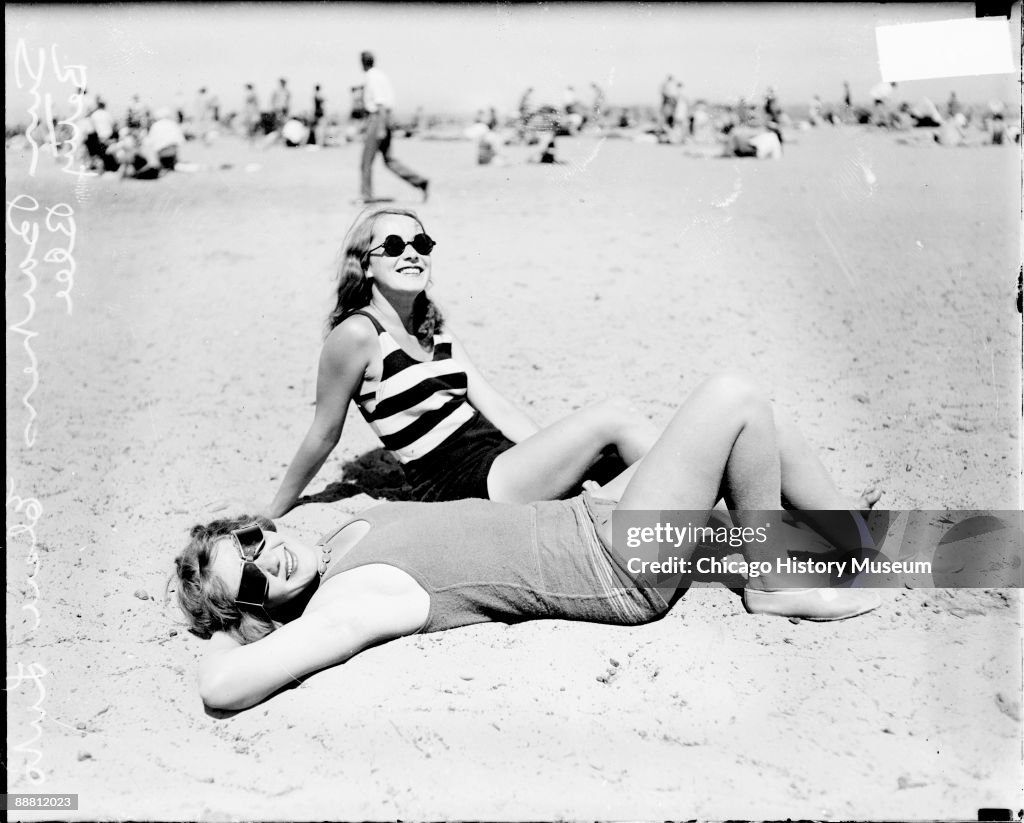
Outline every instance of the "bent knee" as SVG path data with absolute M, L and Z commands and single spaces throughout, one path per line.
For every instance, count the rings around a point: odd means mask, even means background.
M 630 402 L 624 398 L 618 397 L 611 397 L 599 402 L 596 406 L 602 413 L 609 417 L 617 419 L 628 419 L 636 417 L 640 414 L 636 407 Z
M 703 390 L 710 392 L 720 401 L 736 407 L 755 407 L 770 404 L 766 394 L 759 384 L 747 375 L 735 372 L 721 372 L 707 379 L 702 386 Z
M 606 399 L 591 407 L 602 431 L 607 437 L 612 439 L 628 430 L 644 419 L 640 411 L 630 402 L 624 398 L 615 397 Z

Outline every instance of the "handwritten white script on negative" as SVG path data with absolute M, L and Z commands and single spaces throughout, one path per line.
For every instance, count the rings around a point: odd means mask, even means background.
M 55 293 L 56 298 L 63 299 L 67 315 L 73 314 L 72 292 L 76 265 L 73 254 L 76 236 L 76 226 L 73 209 L 66 203 L 58 203 L 44 209 L 32 195 L 20 194 L 6 204 L 6 221 L 8 228 L 24 242 L 25 253 L 19 264 L 19 271 L 26 279 L 26 286 L 22 294 L 25 304 L 25 314 L 20 320 L 9 327 L 11 331 L 22 337 L 23 346 L 28 362 L 23 371 L 29 376 L 30 384 L 22 399 L 28 418 L 23 434 L 25 445 L 30 448 L 35 445 L 37 434 L 37 413 L 32 403 L 32 397 L 39 385 L 38 363 L 31 341 L 39 334 L 31 326 L 37 307 L 35 294 L 38 284 L 37 268 L 40 262 L 37 255 L 42 225 L 48 234 L 59 236 L 63 242 L 46 250 L 42 257 L 43 262 L 62 266 L 53 276 L 63 287 Z
M 30 448 L 35 445 L 37 434 L 37 412 L 31 400 L 39 385 L 38 362 L 31 342 L 38 334 L 31 326 L 37 306 L 35 293 L 39 282 L 37 271 L 40 261 L 37 255 L 42 225 L 48 234 L 59 237 L 61 242 L 49 246 L 42 255 L 42 262 L 59 266 L 54 276 L 60 287 L 54 296 L 64 301 L 66 313 L 70 316 L 73 311 L 72 294 L 76 269 L 75 257 L 76 225 L 73 208 L 63 201 L 44 208 L 31 194 L 22 193 L 7 201 L 6 218 L 7 226 L 24 244 L 25 252 L 18 269 L 27 282 L 22 295 L 25 302 L 25 315 L 9 329 L 21 337 L 28 364 L 23 368 L 31 383 L 21 401 L 28 416 L 24 431 L 24 444 Z M 86 71 L 83 66 L 62 66 L 57 57 L 57 47 L 37 48 L 33 56 L 22 38 L 16 45 L 15 82 L 19 89 L 27 89 L 32 98 L 26 113 L 32 118 L 24 133 L 31 149 L 28 167 L 29 176 L 36 177 L 40 145 L 36 138 L 39 131 L 41 106 L 45 120 L 46 145 L 58 161 L 64 160 L 60 171 L 74 175 L 79 181 L 96 174 L 84 168 L 78 160 L 81 134 L 77 124 L 82 115 L 82 105 L 85 95 Z M 59 121 L 55 119 L 52 95 L 38 93 L 49 63 L 58 82 L 71 82 L 75 89 L 67 98 L 75 107 L 69 117 Z M 60 135 L 70 132 L 70 137 L 58 139 L 57 126 L 65 126 Z
M 37 309 L 36 293 L 42 278 L 55 266 L 56 298 L 63 301 L 67 316 L 73 313 L 72 294 L 76 272 L 75 251 L 77 225 L 73 208 L 67 202 L 43 203 L 30 193 L 17 193 L 6 203 L 6 227 L 23 243 L 24 253 L 17 269 L 27 282 L 22 292 L 25 308 L 22 318 L 8 328 L 20 337 L 27 361 L 24 371 L 30 382 L 21 402 L 28 416 L 23 433 L 24 446 L 30 450 L 37 442 L 39 416 L 31 400 L 39 385 L 38 360 L 31 341 L 39 335 L 31 325 Z M 29 177 L 35 179 L 41 147 L 46 149 L 60 165 L 60 171 L 74 176 L 77 186 L 84 186 L 84 178 L 96 176 L 79 161 L 82 136 L 77 124 L 81 121 L 87 74 L 83 66 L 62 66 L 58 60 L 56 45 L 31 51 L 20 38 L 15 53 L 15 82 L 18 88 L 29 92 L 32 100 L 26 111 L 31 120 L 24 133 L 31 150 L 27 169 Z M 38 745 L 43 732 L 46 668 L 39 663 L 11 659 L 40 625 L 38 576 L 40 563 L 36 528 L 43 514 L 43 505 L 35 498 L 15 494 L 13 475 L 8 477 L 6 506 L 8 544 L 27 539 L 30 547 L 24 561 L 29 570 L 26 580 L 28 598 L 21 608 L 33 618 L 25 636 L 13 643 L 10 627 L 8 664 L 17 666 L 17 675 L 6 677 L 7 694 L 23 692 L 22 684 L 27 681 L 36 685 L 35 699 L 28 708 L 32 715 L 31 736 L 11 750 L 25 759 L 24 775 L 32 785 L 39 785 L 47 779 L 40 765 L 43 755 Z M 52 95 L 38 93 L 49 64 L 58 83 L 73 83 L 74 90 L 67 99 L 74 107 L 67 119 L 56 119 Z M 20 513 L 24 522 L 16 522 Z
M 32 149 L 28 172 L 31 176 L 35 176 L 41 144 L 35 139 L 40 124 L 45 122 L 46 145 L 51 147 L 55 157 L 63 157 L 65 163 L 61 170 L 79 178 L 92 176 L 96 173 L 87 169 L 79 162 L 77 168 L 73 168 L 78 156 L 78 149 L 81 143 L 81 133 L 77 125 L 83 115 L 82 107 L 85 98 L 86 82 L 86 70 L 84 66 L 72 65 L 62 66 L 57 57 L 57 47 L 54 43 L 48 51 L 41 47 L 37 49 L 33 60 L 23 39 L 19 38 L 16 45 L 15 60 L 15 84 L 19 90 L 26 90 L 32 97 L 32 102 L 27 111 L 31 118 L 24 135 Z M 66 98 L 74 107 L 67 119 L 56 120 L 54 116 L 53 97 L 50 93 L 40 94 L 39 89 L 45 77 L 48 57 L 55 78 L 59 83 L 71 82 L 75 90 Z M 65 126 L 70 132 L 70 137 L 58 139 L 57 126 Z M 40 106 L 43 107 L 44 120 L 40 118 Z

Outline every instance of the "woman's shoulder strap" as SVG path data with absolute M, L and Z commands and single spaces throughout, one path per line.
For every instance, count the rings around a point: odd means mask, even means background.
M 356 309 L 349 312 L 344 315 L 339 322 L 339 325 L 351 316 L 360 315 L 366 317 L 373 325 L 378 335 L 385 331 L 382 325 L 373 315 L 366 311 L 360 309 Z

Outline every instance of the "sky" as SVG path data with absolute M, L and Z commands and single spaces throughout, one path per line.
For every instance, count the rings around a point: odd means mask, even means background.
M 421 106 L 427 111 L 466 115 L 493 105 L 502 113 L 514 112 L 524 89 L 534 87 L 533 102 L 560 105 L 570 84 L 589 102 L 591 81 L 602 87 L 608 105 L 657 104 L 659 87 L 669 73 L 683 82 L 686 96 L 730 103 L 741 97 L 758 100 L 771 85 L 784 105 L 804 104 L 816 93 L 826 100 L 839 100 L 845 79 L 859 101 L 881 79 L 875 37 L 876 25 L 974 17 L 974 3 L 861 4 L 728 4 L 599 3 L 465 4 L 260 3 L 28 4 L 5 5 L 6 122 L 23 120 L 24 89 L 32 83 L 23 73 L 20 90 L 13 69 L 19 39 L 31 55 L 46 49 L 47 59 L 40 90 L 63 100 L 70 83 L 57 81 L 54 63 L 84 66 L 90 91 L 100 94 L 117 113 L 135 92 L 152 106 L 173 105 L 179 94 L 190 104 L 201 85 L 217 95 L 226 111 L 241 109 L 244 83 L 253 82 L 264 106 L 279 77 L 287 77 L 296 110 L 308 107 L 314 83 L 321 83 L 330 110 L 348 111 L 349 87 L 360 82 L 359 51 L 370 49 L 395 86 L 399 114 Z M 1019 95 L 1013 74 L 914 81 L 900 85 L 905 100 L 929 96 L 941 104 L 954 89 L 962 100 L 982 102 L 997 96 L 1011 104 Z M 1014 62 L 1019 69 L 1021 5 L 1016 3 L 1009 22 Z

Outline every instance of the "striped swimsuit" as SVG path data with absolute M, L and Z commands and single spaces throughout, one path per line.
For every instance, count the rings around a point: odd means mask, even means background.
M 433 335 L 433 359 L 421 362 L 406 353 L 375 317 L 365 311 L 354 311 L 370 320 L 377 332 L 383 360 L 380 377 L 365 378 L 355 400 L 365 420 L 402 465 L 417 500 L 438 501 L 487 496 L 487 475 L 495 458 L 514 444 L 506 438 L 469 403 L 467 373 L 452 357 L 451 338 L 445 333 Z

